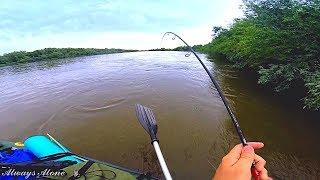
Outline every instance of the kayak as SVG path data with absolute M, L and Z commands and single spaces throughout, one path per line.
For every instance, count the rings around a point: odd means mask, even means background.
M 91 179 L 140 180 L 148 180 L 159 179 L 152 176 L 150 172 L 146 173 L 121 167 L 110 163 L 104 162 L 79 155 L 73 153 L 50 135 L 46 135 L 36 135 L 28 137 L 24 142 L 20 142 L 0 141 L 0 180 L 5 179 L 67 179 L 71 180 L 80 179 Z M 157 135 L 157 125 L 154 114 L 150 108 L 137 104 L 136 109 L 138 120 L 150 136 L 152 145 L 154 146 L 163 174 L 166 180 L 173 180 L 167 166 L 159 145 Z
M 143 173 L 136 170 L 127 169 L 110 163 L 104 162 L 75 154 L 70 151 L 51 136 L 48 134 L 46 135 L 37 135 L 29 137 L 23 142 L 18 142 L 0 141 L 0 163 L 1 167 L 0 174 L 0 179 L 76 179 L 123 179 L 128 180 L 135 179 L 139 180 L 150 179 L 158 179 L 151 176 L 150 173 Z

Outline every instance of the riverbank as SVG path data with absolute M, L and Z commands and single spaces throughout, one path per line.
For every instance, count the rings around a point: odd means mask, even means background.
M 246 0 L 244 8 L 245 17 L 241 19 L 236 19 L 230 28 L 213 27 L 213 41 L 206 45 L 197 47 L 196 50 L 209 54 L 209 56 L 215 58 L 218 56 L 228 62 L 241 71 L 249 69 L 255 72 L 257 76 L 257 83 L 266 88 L 270 88 L 277 93 L 281 93 L 294 92 L 297 88 L 303 91 L 302 97 L 297 93 L 293 93 L 292 97 L 299 97 L 298 101 L 302 101 L 302 108 L 316 111 L 320 111 L 320 60 L 319 56 L 320 52 L 320 2 L 299 1 L 293 0 L 283 1 L 279 0 L 269 1 L 262 1 Z
M 31 52 L 21 51 L 17 51 L 5 54 L 1 56 L 0 57 L 0 67 L 5 66 L 11 65 L 18 64 L 33 62 L 51 60 L 55 60 L 65 58 L 71 58 L 76 57 L 93 55 L 106 54 L 116 53 L 129 52 L 133 52 L 137 50 L 114 49 L 114 48 L 109 49 L 81 48 L 44 48 L 46 49 L 36 50 Z

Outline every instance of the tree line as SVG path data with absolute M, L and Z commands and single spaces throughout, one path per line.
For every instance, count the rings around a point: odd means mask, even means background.
M 303 100 L 306 108 L 316 110 L 320 109 L 320 0 L 244 0 L 244 11 L 245 17 L 240 19 L 235 19 L 233 24 L 229 28 L 213 27 L 213 39 L 209 44 L 195 48 L 199 51 L 207 53 L 213 57 L 221 57 L 231 63 L 237 68 L 241 70 L 249 69 L 255 71 L 258 77 L 258 83 L 272 88 L 275 92 L 286 92 L 291 89 L 296 88 L 301 88 L 305 90 Z
M 33 62 L 39 61 L 52 60 L 66 58 L 71 58 L 75 57 L 92 55 L 107 54 L 113 53 L 130 52 L 135 50 L 113 49 L 115 48 L 109 49 L 105 49 L 83 48 L 44 48 L 46 49 L 36 50 L 31 52 L 21 51 L 17 51 L 5 54 L 1 56 L 0 57 L 0 67 L 3 66 L 11 65 L 15 64 Z

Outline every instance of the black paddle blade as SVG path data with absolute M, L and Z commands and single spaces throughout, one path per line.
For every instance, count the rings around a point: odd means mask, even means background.
M 137 117 L 140 123 L 150 136 L 152 142 L 154 141 L 158 141 L 157 137 L 156 136 L 158 128 L 157 125 L 155 117 L 151 109 L 147 107 L 143 106 L 139 104 L 136 104 L 135 107 Z

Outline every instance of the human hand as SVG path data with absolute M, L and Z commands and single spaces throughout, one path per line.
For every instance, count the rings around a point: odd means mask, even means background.
M 236 179 L 243 180 L 249 180 L 252 178 L 251 169 L 253 163 L 255 163 L 255 167 L 254 167 L 259 174 L 259 180 L 268 180 L 272 179 L 268 175 L 268 173 L 264 166 L 265 166 L 266 162 L 261 156 L 255 154 L 254 149 L 260 149 L 265 145 L 260 142 L 249 142 L 247 146 L 244 146 L 241 144 L 236 145 L 226 156 L 224 156 L 212 180 L 227 180 L 231 179 L 232 180 Z

